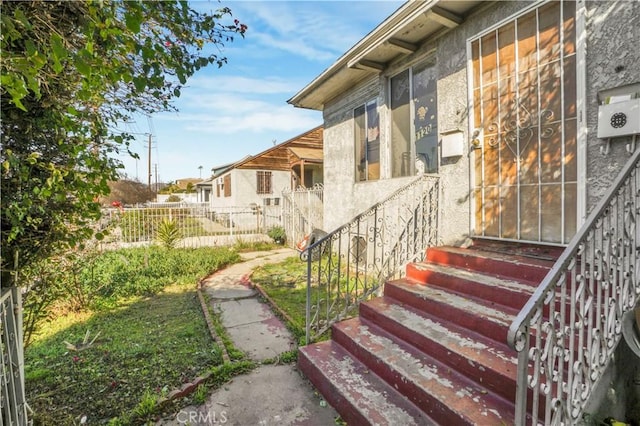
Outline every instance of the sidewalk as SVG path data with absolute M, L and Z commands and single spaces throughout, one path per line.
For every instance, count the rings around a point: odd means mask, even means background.
M 238 376 L 210 395 L 203 405 L 186 407 L 169 420 L 158 425 L 215 425 L 220 424 L 244 426 L 294 425 L 327 426 L 335 424 L 337 413 L 316 394 L 308 381 L 298 372 L 295 364 L 280 365 L 276 364 L 262 365 L 245 375 Z M 203 289 L 208 295 L 215 310 L 221 313 L 222 321 L 236 347 L 244 352 L 255 362 L 277 359 L 280 354 L 295 349 L 295 340 L 284 324 L 275 316 L 267 305 L 258 300 L 256 291 L 250 286 L 249 276 L 256 267 L 269 263 L 276 263 L 298 254 L 295 250 L 285 248 L 273 251 L 243 254 L 244 262 L 233 265 L 206 278 L 203 283 Z

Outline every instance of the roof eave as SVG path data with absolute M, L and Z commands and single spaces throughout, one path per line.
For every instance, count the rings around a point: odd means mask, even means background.
M 399 8 L 390 16 L 339 58 L 333 64 L 286 102 L 297 107 L 319 110 L 323 110 L 323 104 L 313 104 L 305 102 L 305 99 L 340 70 L 352 66 L 356 58 L 364 54 L 376 46 L 379 45 L 398 31 L 405 25 L 407 17 L 416 13 L 416 10 L 427 10 L 441 0 L 430 0 L 426 1 L 409 1 Z M 379 73 L 379 70 L 371 70 L 363 69 L 368 75 Z
M 287 102 L 297 107 L 323 111 L 325 103 L 340 93 L 348 86 L 383 72 L 387 65 L 400 57 L 412 54 L 420 46 L 399 38 L 402 33 L 410 28 L 416 22 L 426 19 L 431 22 L 433 33 L 429 33 L 428 37 L 437 38 L 464 22 L 464 16 L 483 2 L 470 0 L 457 2 L 453 0 L 429 0 L 425 1 L 408 1 L 366 36 L 344 54 L 333 64 L 291 98 Z M 370 58 L 378 53 L 384 52 L 387 48 L 386 58 L 386 62 L 371 61 Z M 340 89 L 331 92 L 331 85 Z M 388 51 L 395 52 L 391 56 Z M 325 89 L 320 95 L 319 90 Z

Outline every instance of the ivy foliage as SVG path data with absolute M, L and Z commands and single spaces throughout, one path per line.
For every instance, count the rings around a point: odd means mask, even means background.
M 1 136 L 0 166 L 2 279 L 11 280 L 12 272 L 57 251 L 78 245 L 95 233 L 88 225 L 100 215 L 98 198 L 108 194 L 108 182 L 116 179 L 120 165 L 114 154 L 127 151 L 132 137 L 118 127 L 137 114 L 147 114 L 170 109 L 172 99 L 178 96 L 187 79 L 200 69 L 208 65 L 223 66 L 227 59 L 219 55 L 222 45 L 245 33 L 247 27 L 232 16 L 228 7 L 209 13 L 202 13 L 191 9 L 186 1 L 147 2 L 143 1 L 0 1 L 0 45 L 2 60 L 0 64 L 1 102 L 0 108 Z

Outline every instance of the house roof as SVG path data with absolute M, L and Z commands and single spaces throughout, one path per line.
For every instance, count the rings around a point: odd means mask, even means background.
M 237 164 L 253 157 L 250 155 L 248 155 L 244 157 L 241 160 L 226 164 L 217 166 L 215 166 L 211 169 L 212 173 L 211 179 L 215 179 L 214 178 L 219 176 L 235 166 Z
M 202 179 L 198 178 L 183 178 L 175 180 L 175 184 L 181 189 L 186 189 L 189 184 L 195 185 L 196 184 L 202 181 Z
M 373 75 L 379 74 L 393 61 L 413 53 L 428 39 L 436 39 L 462 23 L 478 5 L 493 3 L 474 0 L 428 0 L 424 1 L 408 1 L 343 55 L 332 65 L 288 101 L 292 105 L 321 111 L 325 104 L 359 82 Z
M 319 126 L 270 148 L 260 153 L 240 161 L 234 164 L 232 168 L 256 169 L 279 170 L 290 170 L 290 149 L 302 148 L 311 149 L 315 149 L 322 152 L 323 140 L 323 127 Z
M 214 179 L 213 177 L 209 177 L 209 178 L 204 179 L 197 183 L 196 186 L 207 186 L 211 184 L 211 183 Z
M 293 148 L 289 148 L 290 152 L 299 160 L 318 161 L 323 161 L 323 149 L 313 148 L 291 147 Z

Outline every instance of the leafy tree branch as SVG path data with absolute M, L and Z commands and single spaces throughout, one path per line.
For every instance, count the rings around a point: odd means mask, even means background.
M 227 59 L 219 54 L 221 47 L 246 31 L 247 27 L 232 17 L 230 9 L 222 7 L 212 14 L 204 14 L 190 8 L 186 1 L 107 1 L 86 1 L 0 1 L 1 97 L 0 113 L 1 127 L 1 238 L 3 287 L 10 284 L 16 270 L 64 249 L 77 246 L 95 233 L 89 225 L 100 215 L 98 199 L 109 192 L 108 182 L 116 179 L 120 165 L 113 154 L 128 149 L 132 136 L 118 129 L 121 124 L 135 114 L 168 110 L 190 76 L 207 65 L 223 66 Z

